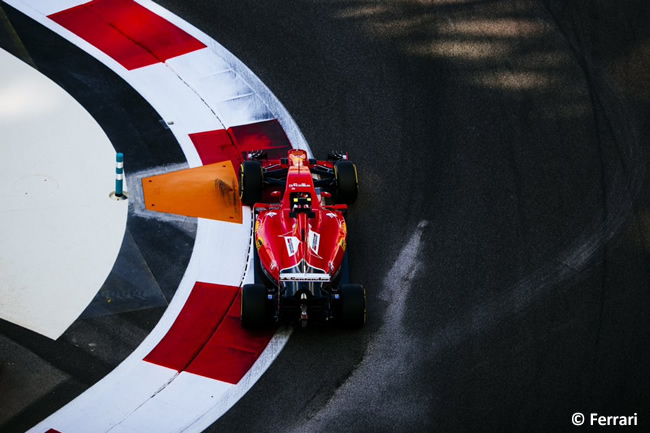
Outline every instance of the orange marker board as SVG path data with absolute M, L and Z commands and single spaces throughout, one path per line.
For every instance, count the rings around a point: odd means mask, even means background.
M 199 167 L 143 178 L 142 183 L 146 210 L 162 212 L 193 217 L 197 217 L 235 223 L 242 223 L 241 203 L 239 197 L 239 188 L 237 175 L 230 160 Z

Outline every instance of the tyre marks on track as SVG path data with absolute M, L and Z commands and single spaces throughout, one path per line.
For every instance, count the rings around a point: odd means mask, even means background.
M 405 431 L 418 431 L 418 423 L 429 404 L 426 397 L 415 392 L 403 393 L 404 384 L 409 376 L 413 376 L 414 360 L 422 356 L 420 352 L 421 343 L 408 334 L 403 324 L 407 317 L 406 303 L 414 280 L 424 265 L 420 259 L 423 237 L 428 225 L 428 220 L 421 220 L 404 246 L 385 278 L 379 296 L 388 305 L 384 321 L 369 343 L 362 361 L 347 380 L 339 387 L 328 403 L 304 424 L 295 427 L 294 432 L 313 431 L 350 431 L 368 429 L 368 420 L 372 419 L 376 429 L 381 430 L 383 426 L 398 422 Z M 340 415 L 354 413 L 358 423 L 350 425 L 350 417 Z M 375 410 L 378 406 L 386 409 L 379 413 Z

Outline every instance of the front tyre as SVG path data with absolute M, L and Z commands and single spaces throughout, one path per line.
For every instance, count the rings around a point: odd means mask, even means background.
M 241 321 L 242 327 L 249 329 L 262 328 L 266 323 L 266 307 L 267 291 L 265 286 L 261 284 L 245 284 L 241 290 Z
M 263 184 L 263 169 L 260 161 L 247 160 L 242 163 L 240 169 L 240 198 L 243 203 L 247 205 L 252 206 L 261 200 Z
M 345 204 L 351 204 L 356 201 L 358 193 L 358 177 L 356 165 L 350 161 L 345 160 L 334 163 L 334 167 L 336 184 L 337 202 Z
M 366 294 L 365 289 L 362 285 L 356 284 L 341 285 L 340 295 L 341 295 L 340 315 L 339 320 L 341 325 L 348 328 L 360 328 L 365 324 L 366 318 Z

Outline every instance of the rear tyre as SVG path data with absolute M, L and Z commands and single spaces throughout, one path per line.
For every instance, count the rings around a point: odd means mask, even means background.
M 341 285 L 340 325 L 349 328 L 360 328 L 365 324 L 366 318 L 366 296 L 365 289 L 362 285 L 354 284 Z
M 241 321 L 242 327 L 250 329 L 259 328 L 263 327 L 266 323 L 266 306 L 267 292 L 265 286 L 261 284 L 247 284 L 242 287 L 241 294 Z
M 358 176 L 355 164 L 349 161 L 337 161 L 334 165 L 336 183 L 337 201 L 344 204 L 351 204 L 355 202 L 358 194 Z
M 251 206 L 260 201 L 262 193 L 263 183 L 263 171 L 261 161 L 255 161 L 247 160 L 242 163 L 240 169 L 240 199 L 245 204 Z

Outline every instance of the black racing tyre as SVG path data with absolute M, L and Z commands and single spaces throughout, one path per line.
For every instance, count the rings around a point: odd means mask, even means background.
M 259 328 L 263 327 L 266 323 L 267 309 L 266 301 L 267 297 L 267 291 L 264 285 L 260 284 L 245 284 L 241 290 L 241 321 L 242 327 L 250 329 Z
M 339 319 L 342 326 L 349 328 L 360 328 L 365 324 L 366 318 L 366 296 L 365 289 L 362 285 L 356 284 L 341 285 L 341 298 L 340 315 Z
M 263 183 L 263 169 L 260 161 L 251 161 L 249 160 L 242 163 L 240 169 L 240 198 L 243 203 L 251 206 L 260 201 L 262 195 Z
M 349 161 L 337 161 L 334 165 L 336 184 L 336 196 L 337 202 L 345 204 L 351 204 L 355 202 L 358 194 L 358 177 L 356 165 Z

